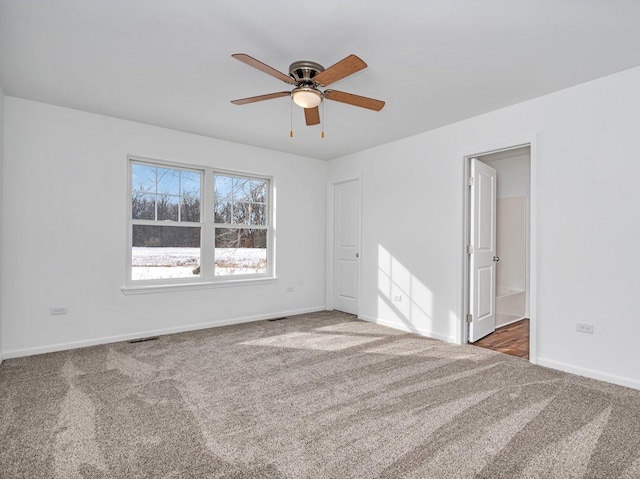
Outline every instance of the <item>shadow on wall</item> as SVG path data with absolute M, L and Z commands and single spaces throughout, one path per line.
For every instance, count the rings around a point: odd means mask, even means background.
M 410 331 L 418 333 L 432 330 L 433 300 L 433 292 L 410 272 L 408 268 L 390 254 L 382 245 L 378 245 L 378 317 L 387 320 L 399 319 Z
M 434 293 L 403 264 L 381 245 L 378 243 L 378 283 L 377 306 L 377 318 L 388 324 L 395 323 L 400 328 L 419 334 L 455 342 L 459 320 L 459 315 L 452 311 L 448 311 L 447 326 L 444 331 L 437 331 L 443 327 L 436 327 L 434 318 L 435 304 Z

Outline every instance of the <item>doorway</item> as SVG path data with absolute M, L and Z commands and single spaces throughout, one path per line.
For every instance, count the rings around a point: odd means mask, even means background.
M 468 247 L 466 264 L 468 269 L 467 303 L 468 341 L 478 346 L 495 350 L 523 358 L 530 359 L 531 275 L 531 253 L 532 157 L 530 144 L 468 157 L 467 232 Z

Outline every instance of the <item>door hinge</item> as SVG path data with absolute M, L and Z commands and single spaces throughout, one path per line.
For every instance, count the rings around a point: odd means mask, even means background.
M 473 246 L 472 245 L 468 245 L 467 248 L 467 254 L 473 254 L 474 250 Z
M 471 176 L 469 177 L 468 178 L 468 186 L 473 186 L 474 184 L 474 178 L 475 177 Z
M 472 323 L 473 317 L 471 313 L 470 313 L 466 315 L 466 319 L 467 323 Z

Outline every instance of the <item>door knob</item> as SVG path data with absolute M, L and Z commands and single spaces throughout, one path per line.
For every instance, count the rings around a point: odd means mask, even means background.
M 356 258 L 359 258 L 359 253 L 356 253 Z
M 498 262 L 500 259 L 499 257 L 495 256 L 494 255 L 493 260 L 494 262 Z

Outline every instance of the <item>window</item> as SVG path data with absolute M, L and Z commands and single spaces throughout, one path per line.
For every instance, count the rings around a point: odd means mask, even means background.
M 258 274 L 267 272 L 267 216 L 267 201 L 268 181 L 264 179 L 247 178 L 218 174 L 214 174 L 215 196 L 214 214 L 215 218 L 215 274 L 219 276 L 237 274 Z
M 199 169 L 135 159 L 130 159 L 129 265 L 129 284 L 162 284 L 220 282 L 229 280 L 273 277 L 271 212 L 270 207 L 271 179 L 205 168 Z

